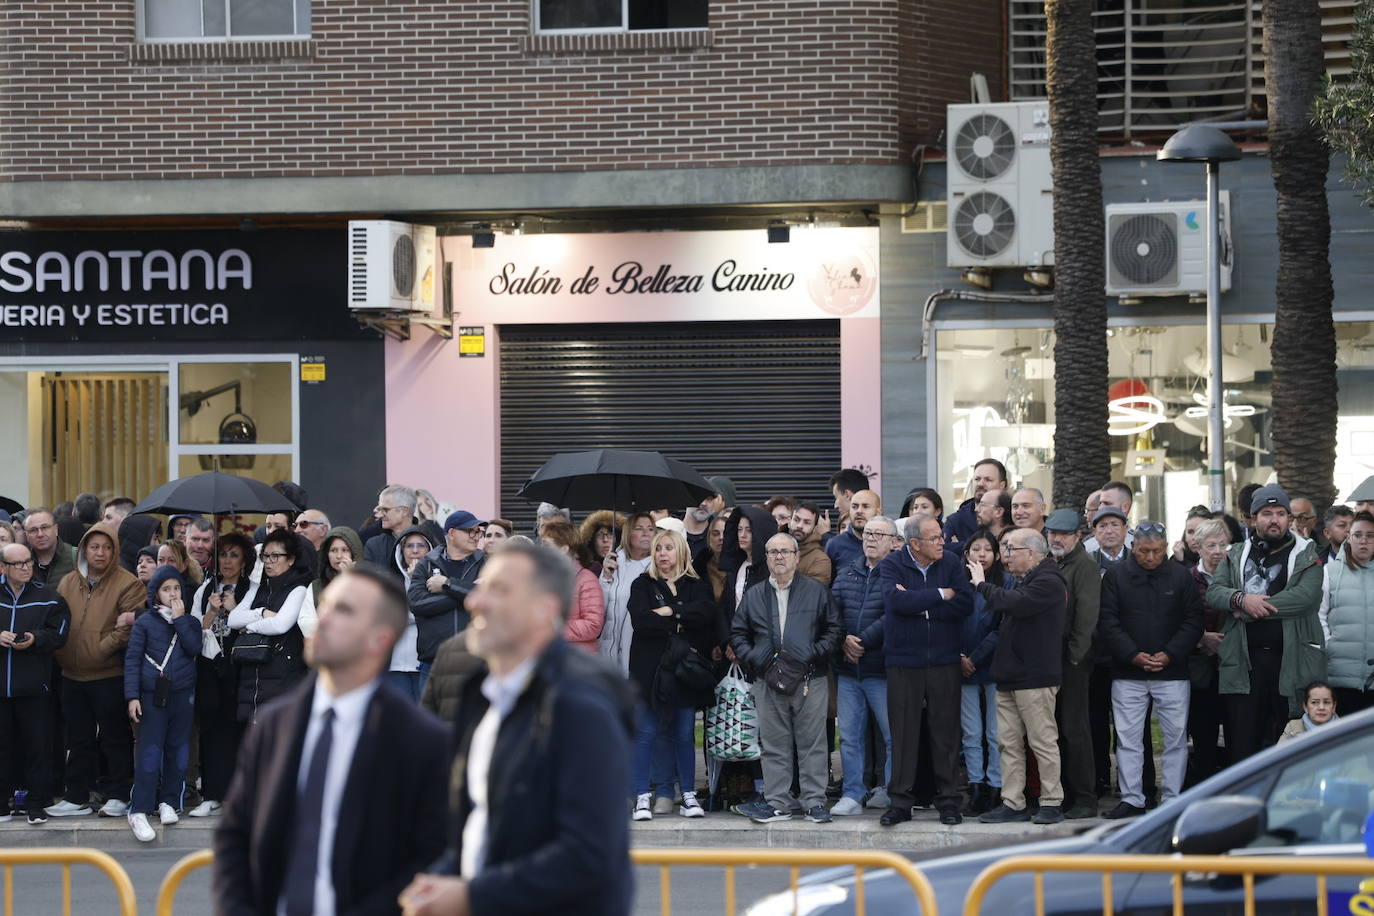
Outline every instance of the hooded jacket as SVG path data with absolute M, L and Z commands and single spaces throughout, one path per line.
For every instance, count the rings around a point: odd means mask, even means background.
M 52 693 L 51 677 L 53 653 L 66 643 L 70 622 L 70 614 L 65 602 L 56 590 L 31 581 L 25 584 L 16 598 L 8 585 L 7 577 L 0 577 L 0 628 L 18 634 L 33 633 L 34 644 L 22 651 L 10 648 L 0 649 L 0 698 L 40 696 Z
M 171 689 L 175 691 L 192 690 L 197 680 L 197 662 L 202 646 L 201 622 L 189 611 L 190 602 L 183 598 L 187 611 L 168 623 L 156 609 L 159 603 L 157 593 L 164 581 L 180 578 L 173 567 L 160 567 L 149 581 L 147 590 L 150 612 L 140 616 L 133 626 L 125 656 L 124 673 L 124 697 L 126 701 L 137 699 L 154 691 L 160 676 L 171 678 Z M 165 668 L 160 674 L 156 666 L 165 664 Z M 174 635 L 177 643 L 172 645 Z
M 155 517 L 144 515 L 129 515 L 121 522 L 118 529 L 120 544 L 119 564 L 130 573 L 136 573 L 138 556 L 141 550 L 151 545 L 153 535 L 160 529 L 160 524 Z
M 364 554 L 363 543 L 359 535 L 353 528 L 346 526 L 335 526 L 330 528 L 320 547 L 318 561 L 319 574 L 312 586 L 313 597 L 318 601 L 319 593 L 339 574 L 330 564 L 328 555 L 334 539 L 341 539 L 348 545 L 354 562 L 362 561 Z
M 70 608 L 71 627 L 67 643 L 54 654 L 65 678 L 82 682 L 119 677 L 123 674 L 125 651 L 133 624 L 121 626 L 116 621 L 125 613 L 137 614 L 145 608 L 147 599 L 146 587 L 137 577 L 119 565 L 120 540 L 114 530 L 102 523 L 97 523 L 84 535 L 78 548 L 77 568 L 63 578 L 56 589 Z M 114 548 L 111 566 L 101 578 L 92 585 L 86 558 L 86 548 L 90 539 L 99 534 L 111 538 Z
M 412 611 L 408 613 L 407 625 L 393 650 L 389 671 L 411 673 L 418 672 L 419 659 L 417 645 L 418 633 L 417 620 Z M 406 530 L 397 541 L 394 559 L 395 564 L 402 574 L 407 592 L 414 581 L 408 572 L 404 556 L 403 546 L 406 540 L 413 535 L 418 534 L 424 537 L 429 549 L 421 564 L 435 548 L 436 540 L 432 533 L 433 523 L 424 522 Z M 420 565 L 416 564 L 417 574 L 420 570 Z
M 461 560 L 454 561 L 448 556 L 446 543 L 442 542 L 430 550 L 419 562 L 406 583 L 407 598 L 416 626 L 416 650 L 419 661 L 432 663 L 440 643 L 466 628 L 471 617 L 463 606 L 466 596 L 473 588 L 486 559 L 485 551 L 477 550 Z M 439 593 L 430 592 L 426 583 L 436 572 L 447 578 Z M 403 532 L 396 549 L 397 565 L 401 566 L 399 543 L 412 533 L 426 534 L 418 525 Z
M 833 563 L 822 545 L 819 528 L 815 528 L 799 545 L 797 573 L 814 579 L 824 587 L 829 587 L 835 579 Z
M 725 573 L 725 582 L 719 602 L 724 619 L 728 625 L 733 620 L 737 603 L 736 597 L 738 579 L 742 573 L 745 577 L 744 591 L 770 577 L 766 561 L 766 542 L 777 533 L 777 525 L 771 514 L 761 508 L 753 506 L 738 506 L 727 519 L 719 562 L 720 567 Z M 752 539 L 748 567 L 744 566 L 746 556 L 739 544 L 738 528 L 740 517 L 746 517 L 750 522 Z
M 1289 701 L 1290 716 L 1301 715 L 1301 690 L 1308 684 L 1326 677 L 1325 641 L 1319 617 L 1324 571 L 1314 544 L 1293 532 L 1294 544 L 1288 553 L 1285 586 L 1267 599 L 1275 608 L 1282 628 L 1283 642 L 1278 689 Z M 1249 694 L 1251 687 L 1247 627 L 1254 619 L 1242 611 L 1237 618 L 1231 606 L 1232 598 L 1243 589 L 1246 563 L 1253 547 L 1253 539 L 1230 546 L 1226 556 L 1219 565 L 1206 594 L 1206 604 L 1221 613 L 1222 642 L 1218 648 L 1219 668 L 1219 689 L 1222 694 Z

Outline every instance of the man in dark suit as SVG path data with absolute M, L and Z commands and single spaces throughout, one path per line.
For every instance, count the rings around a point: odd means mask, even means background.
M 306 658 L 318 672 L 265 709 L 246 736 L 215 840 L 214 896 L 219 914 L 395 914 L 397 893 L 444 848 L 447 731 L 435 718 L 380 682 L 407 621 L 405 594 L 388 574 L 366 563 L 338 576 L 321 594 L 317 628 L 306 644 Z
M 572 603 L 575 572 L 565 556 L 541 545 L 508 543 L 488 559 L 466 603 L 472 621 L 465 632 L 469 649 L 486 663 L 462 683 L 455 725 L 450 846 L 445 856 L 401 893 L 406 916 L 456 916 L 517 913 L 626 914 L 632 903 L 627 807 L 634 705 L 619 670 L 569 645 L 559 637 Z

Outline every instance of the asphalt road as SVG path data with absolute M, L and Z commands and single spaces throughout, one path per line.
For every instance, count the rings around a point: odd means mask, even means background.
M 672 912 L 678 916 L 703 916 L 724 913 L 724 871 L 707 868 L 674 868 L 671 873 Z M 20 916 L 60 914 L 62 895 L 59 867 L 22 866 L 14 869 L 14 912 Z M 151 849 L 147 850 L 121 850 L 113 853 L 134 883 L 140 914 L 154 914 L 157 891 L 168 870 L 184 855 L 184 851 Z M 95 869 L 79 866 L 72 869 L 72 912 L 78 916 L 118 916 L 119 911 L 109 880 Z M 785 869 L 738 869 L 735 882 L 738 907 L 742 908 L 749 902 L 787 887 L 788 877 Z M 210 916 L 213 912 L 207 869 L 194 871 L 181 886 L 174 911 L 177 916 Z M 659 891 L 660 870 L 654 866 L 637 868 L 635 913 L 651 916 L 661 913 Z

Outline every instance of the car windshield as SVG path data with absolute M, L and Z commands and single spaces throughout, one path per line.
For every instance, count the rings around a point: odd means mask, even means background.
M 1281 769 L 1266 800 L 1267 832 L 1250 845 L 1257 847 L 1343 844 L 1360 843 L 1363 823 L 1374 806 L 1374 733 L 1367 732 L 1295 760 Z

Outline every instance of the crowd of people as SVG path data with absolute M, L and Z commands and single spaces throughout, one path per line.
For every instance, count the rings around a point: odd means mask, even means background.
M 295 483 L 277 485 L 296 510 L 270 514 L 256 531 L 221 530 L 215 517 L 130 515 L 134 501 L 83 495 L 53 510 L 37 506 L 0 521 L 0 818 L 126 817 L 138 840 L 153 840 L 154 824 L 222 814 L 249 729 L 306 677 L 324 592 L 345 573 L 366 567 L 404 591 L 406 610 L 383 679 L 410 704 L 461 721 L 477 632 L 471 601 L 494 557 L 514 545 L 544 544 L 571 569 L 559 641 L 618 675 L 639 696 L 623 790 L 632 820 L 728 809 L 763 824 L 802 816 L 818 824 L 875 809 L 884 828 L 912 819 L 913 809 L 934 808 L 943 823 L 1133 817 L 1227 765 L 1287 737 L 1373 704 L 1374 496 L 1315 515 L 1311 501 L 1271 485 L 1242 488 L 1236 516 L 1196 506 L 1182 532 L 1134 515 L 1130 486 L 1110 480 L 1081 507 L 1050 508 L 1035 487 L 1014 487 L 1003 464 L 988 458 L 971 469 L 970 494 L 949 512 L 936 489 L 917 487 L 891 512 L 860 470 L 841 469 L 829 480 L 833 507 L 780 496 L 740 505 L 729 477 L 711 477 L 714 495 L 684 510 L 574 512 L 541 504 L 532 531 L 441 504 L 427 491 L 387 485 L 364 526 L 336 525 Z M 759 760 L 728 765 L 702 789 L 695 725 L 734 666 L 751 684 L 757 711 Z M 1150 718 L 1159 721 L 1162 766 L 1155 773 Z

